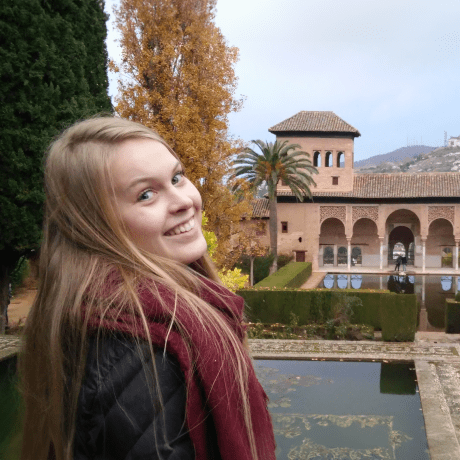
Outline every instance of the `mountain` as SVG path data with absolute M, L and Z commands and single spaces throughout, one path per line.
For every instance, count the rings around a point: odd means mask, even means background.
M 384 161 L 378 164 L 369 166 L 362 167 L 358 169 L 355 168 L 355 172 L 360 174 L 373 173 L 411 173 L 434 172 L 456 172 L 460 171 L 460 147 L 439 147 L 427 153 L 421 153 L 414 157 L 405 159 L 401 161 Z M 367 160 L 371 160 L 378 157 L 374 157 Z
M 431 151 L 437 147 L 422 145 L 415 145 L 413 146 L 403 147 L 388 153 L 384 154 L 376 155 L 372 157 L 362 160 L 354 162 L 354 166 L 355 170 L 358 168 L 367 168 L 379 165 L 380 163 L 387 162 L 400 162 L 406 159 L 414 157 L 422 153 L 427 153 Z

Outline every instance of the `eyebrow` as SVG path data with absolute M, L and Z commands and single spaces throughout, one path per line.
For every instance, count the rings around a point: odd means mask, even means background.
M 152 179 L 152 177 L 150 176 L 144 176 L 136 179 L 131 183 L 129 185 L 126 190 L 130 190 L 138 185 L 138 184 L 146 182 L 150 182 Z M 172 169 L 172 172 L 174 172 L 178 169 L 179 165 L 181 167 L 182 165 L 180 161 L 177 161 Z

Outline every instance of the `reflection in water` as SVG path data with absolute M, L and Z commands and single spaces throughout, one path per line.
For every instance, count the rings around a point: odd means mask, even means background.
M 414 283 L 410 281 L 409 276 L 399 276 L 389 275 L 387 283 L 387 289 L 393 292 L 403 294 L 414 294 Z
M 441 283 L 443 291 L 450 291 L 452 288 L 452 276 L 442 276 L 441 279 Z
M 330 274 L 326 274 L 326 275 L 323 281 L 324 285 L 324 287 L 329 289 L 334 287 L 334 283 L 335 275 Z
M 304 460 L 310 459 L 323 460 L 367 459 L 382 460 L 429 460 L 419 395 L 416 391 L 416 377 L 413 363 L 380 363 L 289 361 L 265 361 L 255 360 L 255 369 L 258 378 L 270 398 L 269 409 L 272 416 L 277 447 L 277 459 Z
M 354 289 L 360 289 L 362 284 L 362 275 L 351 275 L 351 287 Z
M 354 274 L 350 275 L 328 273 L 318 287 L 333 288 L 342 288 L 347 287 L 355 289 L 387 289 L 393 292 L 404 294 L 416 294 L 418 303 L 422 309 L 426 309 L 427 318 L 429 323 L 428 330 L 444 330 L 445 326 L 445 304 L 446 298 L 453 298 L 456 292 L 460 290 L 460 277 L 433 275 L 397 275 Z M 345 287 L 345 277 L 350 276 L 350 282 Z
M 338 288 L 342 289 L 346 289 L 347 287 L 347 275 L 339 275 L 341 274 L 337 275 L 337 284 Z

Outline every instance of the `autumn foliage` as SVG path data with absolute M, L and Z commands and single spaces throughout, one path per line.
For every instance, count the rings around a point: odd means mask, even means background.
M 236 201 L 222 180 L 229 173 L 231 167 L 230 158 L 242 147 L 228 137 L 228 113 L 239 110 L 242 102 L 234 97 L 237 81 L 233 67 L 238 57 L 238 48 L 229 47 L 221 33 L 214 23 L 215 0 L 121 0 L 120 6 L 116 11 L 116 24 L 121 33 L 122 63 L 111 63 L 119 78 L 116 110 L 120 116 L 140 122 L 156 130 L 178 154 L 184 164 L 187 176 L 200 190 L 211 230 L 217 234 L 219 245 L 217 263 L 223 265 L 228 252 L 230 237 L 243 212 L 248 212 L 247 200 Z

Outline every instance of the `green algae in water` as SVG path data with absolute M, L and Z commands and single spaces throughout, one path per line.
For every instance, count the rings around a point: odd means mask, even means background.
M 255 360 L 255 368 L 259 379 L 270 399 L 269 408 L 272 415 L 277 446 L 277 459 L 307 460 L 429 460 L 428 448 L 413 363 L 385 363 L 297 361 Z

